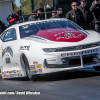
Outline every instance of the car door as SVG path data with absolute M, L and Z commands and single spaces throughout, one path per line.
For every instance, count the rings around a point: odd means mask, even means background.
M 2 43 L 2 39 L 5 35 L 7 31 L 3 32 L 3 33 L 0 37 L 0 69 L 2 66 L 2 46 L 1 48 Z
M 14 65 L 14 54 L 13 50 L 16 45 L 16 39 L 17 41 L 16 32 L 15 28 L 10 28 L 12 29 L 9 29 L 5 32 L 3 36 L 1 36 L 2 43 L 1 47 L 2 51 L 2 58 L 1 62 L 2 60 L 3 69 L 9 69 L 10 68 L 11 69 Z
M 2 60 L 1 62 L 2 58 L 2 47 L 1 49 L 2 42 L 0 38 L 0 69 L 2 65 Z

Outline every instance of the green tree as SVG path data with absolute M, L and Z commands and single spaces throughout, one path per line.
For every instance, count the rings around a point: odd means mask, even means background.
M 13 12 L 16 12 L 21 8 L 17 7 L 16 3 L 15 5 L 15 0 L 12 2 L 13 10 Z
M 53 7 L 53 0 L 34 0 L 36 7 L 35 5 L 35 9 L 44 8 L 44 4 L 45 2 L 51 7 Z
M 21 8 L 23 10 L 24 14 L 30 14 L 32 12 L 31 9 L 31 0 L 20 0 Z
M 26 14 L 30 14 L 32 11 L 32 9 L 31 0 L 20 0 L 21 7 L 25 15 Z M 42 8 L 43 10 L 44 6 L 44 2 L 48 3 L 52 8 L 53 4 L 53 0 L 34 0 L 35 9 L 41 9 Z

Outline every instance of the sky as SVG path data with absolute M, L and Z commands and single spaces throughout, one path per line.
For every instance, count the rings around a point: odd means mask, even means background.
M 15 0 L 16 5 L 19 7 L 20 5 L 20 0 Z

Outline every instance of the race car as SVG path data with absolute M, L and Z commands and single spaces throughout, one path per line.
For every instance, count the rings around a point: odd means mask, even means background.
M 57 72 L 71 70 L 85 68 L 89 68 L 93 67 L 96 71 L 100 71 L 100 34 L 94 31 L 89 30 L 89 31 L 84 30 L 80 27 L 71 21 L 67 19 L 60 18 L 58 19 L 52 19 L 37 21 L 31 21 L 13 25 L 11 26 L 2 33 L 0 37 L 0 49 L 1 47 L 0 56 L 0 62 L 2 78 L 12 78 L 23 77 L 27 77 L 32 80 L 35 80 L 37 75 L 42 75 L 44 74 Z

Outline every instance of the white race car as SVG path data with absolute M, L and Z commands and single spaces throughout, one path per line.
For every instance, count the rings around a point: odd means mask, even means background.
M 62 71 L 73 70 L 73 69 L 88 68 L 93 67 L 95 70 L 100 71 L 100 34 L 94 31 L 86 31 L 81 28 L 77 25 L 69 20 L 65 19 L 51 19 L 47 20 L 37 21 L 32 21 L 13 25 L 7 29 L 1 34 L 0 39 L 0 50 L 1 48 L 0 55 L 0 62 L 2 78 L 8 78 L 23 77 L 27 77 L 30 79 L 35 80 L 36 76 L 36 75 L 50 73 Z

